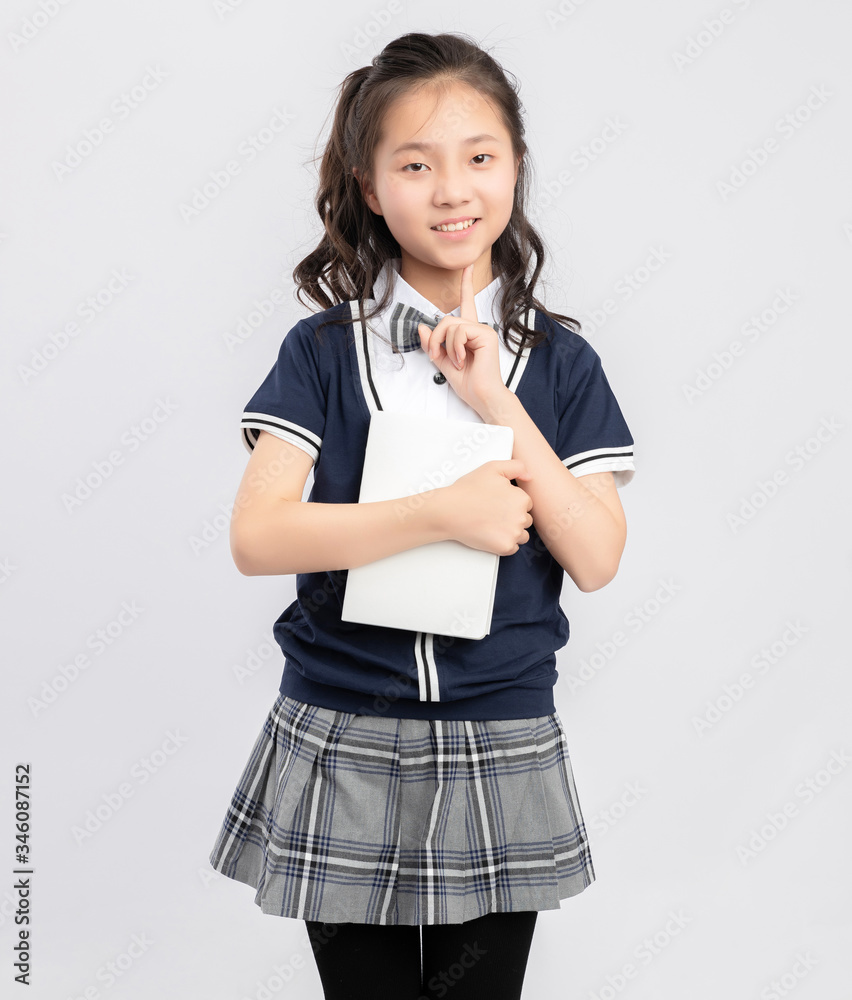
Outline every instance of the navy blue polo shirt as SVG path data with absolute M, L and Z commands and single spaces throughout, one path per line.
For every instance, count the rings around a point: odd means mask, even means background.
M 490 635 L 478 640 L 347 622 L 340 617 L 348 570 L 296 574 L 296 598 L 276 620 L 272 631 L 285 656 L 280 693 L 314 705 L 352 713 L 426 719 L 507 719 L 540 717 L 554 712 L 553 689 L 557 679 L 556 652 L 569 641 L 569 623 L 559 603 L 564 573 L 531 524 L 528 541 L 513 555 L 500 557 Z M 385 348 L 372 333 L 377 328 L 387 338 L 386 327 L 371 318 L 369 329 L 358 320 L 357 302 L 344 302 L 300 321 L 285 336 L 274 365 L 246 407 L 241 419 L 242 442 L 251 451 L 263 429 L 303 449 L 314 459 L 314 480 L 307 502 L 357 503 L 371 413 L 383 408 L 382 391 L 389 386 Z M 505 384 L 515 393 L 552 448 L 575 476 L 611 470 L 619 488 L 634 477 L 633 439 L 595 351 L 585 339 L 536 310 L 529 311 L 530 323 L 548 337 L 533 349 L 526 347 L 507 369 L 501 362 Z M 394 298 L 424 308 L 397 272 Z M 319 324 L 330 319 L 342 322 L 324 328 L 320 342 L 314 332 Z M 403 355 L 407 363 L 417 355 L 429 361 L 424 351 Z M 473 409 L 467 419 L 480 419 Z

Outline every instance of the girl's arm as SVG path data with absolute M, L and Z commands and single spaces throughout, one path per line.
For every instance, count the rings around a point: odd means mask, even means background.
M 451 485 L 393 500 L 364 503 L 302 503 L 301 499 L 312 459 L 302 450 L 262 430 L 247 465 L 231 518 L 231 551 L 238 569 L 245 575 L 282 575 L 310 572 L 326 572 L 357 567 L 407 549 L 447 539 L 499 555 L 514 555 L 529 538 L 531 499 L 524 490 L 512 485 L 513 478 L 530 478 L 522 460 L 489 461 L 455 480 Z
M 231 554 L 238 569 L 244 575 L 282 575 L 354 568 L 407 549 L 451 537 L 442 488 L 400 499 L 368 503 L 301 503 L 301 498 L 313 461 L 306 452 L 262 430 L 249 459 L 234 505 L 230 527 Z
M 616 576 L 626 539 L 626 520 L 611 471 L 576 478 L 562 463 L 527 412 L 517 395 L 507 388 L 480 413 L 485 422 L 512 426 L 514 434 L 513 457 L 522 459 L 533 478 L 522 486 L 533 501 L 531 512 L 536 530 L 549 551 L 582 592 L 590 592 L 602 588 Z

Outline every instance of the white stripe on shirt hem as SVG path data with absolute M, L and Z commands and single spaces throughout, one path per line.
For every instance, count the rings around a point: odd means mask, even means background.
M 269 414 L 246 412 L 241 419 L 242 436 L 243 442 L 248 451 L 252 452 L 258 440 L 260 431 L 264 430 L 298 447 L 312 457 L 314 464 L 318 461 L 322 439 L 308 429 L 291 421 Z
M 635 471 L 633 445 L 592 449 L 560 460 L 578 478 L 586 475 L 608 471 L 613 472 L 615 484 L 617 488 L 627 485 L 633 478 Z

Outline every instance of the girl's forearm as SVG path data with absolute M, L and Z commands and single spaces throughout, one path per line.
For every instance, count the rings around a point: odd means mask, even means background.
M 451 537 L 447 512 L 445 487 L 394 500 L 360 503 L 319 503 L 272 499 L 242 511 L 231 521 L 230 540 L 232 556 L 239 571 L 245 575 L 283 575 L 354 568 L 404 550 Z
M 514 434 L 513 457 L 522 459 L 533 478 L 520 484 L 534 502 L 531 512 L 536 530 L 549 551 L 581 591 L 593 591 L 606 585 L 616 574 L 625 543 L 626 531 L 624 524 L 617 521 L 604 503 L 564 466 L 527 412 L 516 394 L 507 389 L 483 408 L 482 417 L 485 422 L 512 426 Z

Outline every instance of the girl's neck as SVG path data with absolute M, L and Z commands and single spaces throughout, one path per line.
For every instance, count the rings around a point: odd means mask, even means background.
M 451 270 L 426 264 L 402 251 L 400 273 L 403 280 L 444 314 L 450 313 L 460 305 L 461 297 L 461 281 L 463 269 Z M 489 250 L 475 262 L 473 273 L 473 290 L 475 295 L 490 284 L 494 278 Z

